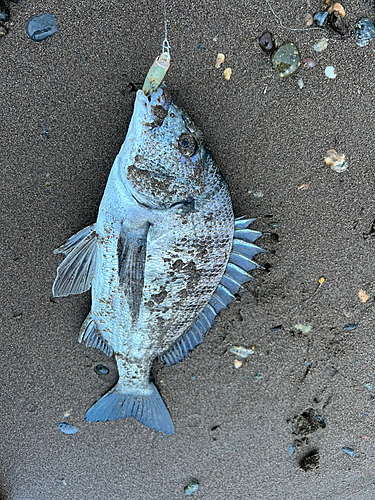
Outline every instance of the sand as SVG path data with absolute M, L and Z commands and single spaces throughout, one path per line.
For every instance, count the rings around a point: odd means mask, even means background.
M 173 62 L 166 81 L 174 97 L 199 126 L 230 187 L 236 216 L 258 217 L 252 227 L 267 233 L 258 243 L 269 251 L 256 259 L 266 269 L 253 272 L 255 279 L 228 309 L 221 313 L 205 340 L 182 364 L 158 370 L 155 380 L 174 421 L 175 433 L 171 438 L 145 428 L 133 419 L 95 424 L 84 421 L 86 410 L 116 382 L 115 363 L 99 351 L 77 344 L 79 328 L 90 308 L 90 294 L 52 300 L 51 288 L 60 259 L 52 251 L 76 231 L 94 222 L 110 168 L 126 134 L 137 87 L 141 84 L 163 41 L 162 2 L 89 2 L 20 0 L 20 4 L 10 4 L 12 26 L 1 42 L 1 244 L 0 359 L 3 382 L 0 397 L 0 481 L 4 499 L 25 500 L 170 500 L 185 498 L 183 488 L 194 476 L 201 484 L 194 498 L 210 500 L 326 499 L 374 499 L 375 385 L 373 330 L 374 308 L 374 183 L 373 166 L 375 41 L 364 49 L 355 46 L 354 23 L 362 16 L 375 17 L 371 3 L 357 0 L 344 4 L 351 34 L 345 38 L 326 30 L 294 31 L 283 29 L 264 1 L 181 2 L 166 0 Z M 257 38 L 268 29 L 281 41 L 294 41 L 303 57 L 314 57 L 317 67 L 283 80 L 272 71 L 268 56 L 259 49 Z M 303 28 L 305 13 L 321 10 L 320 1 L 273 1 L 271 5 L 286 27 Z M 41 44 L 31 41 L 26 34 L 25 21 L 36 13 L 53 13 L 59 32 Z M 347 157 L 348 170 L 334 173 L 323 161 L 327 151 L 332 148 Z M 254 351 L 236 370 L 230 346 L 252 347 Z M 64 435 L 57 427 L 64 420 L 80 429 L 75 435 Z M 330 42 L 323 53 L 314 52 L 312 46 L 325 35 Z M 110 368 L 110 375 L 97 375 L 93 369 L 99 362 Z M 217 52 L 226 54 L 224 68 L 215 69 Z M 338 78 L 330 80 L 324 74 L 326 66 L 334 66 Z M 363 305 L 357 295 L 361 288 L 370 296 Z M 229 82 L 221 74 L 226 66 L 233 70 Z M 343 445 L 355 450 L 355 459 L 342 451 Z M 354 323 L 359 326 L 348 333 L 343 325 Z M 290 443 L 297 446 L 292 457 L 286 452 Z M 311 325 L 310 331 L 297 329 L 297 325 Z

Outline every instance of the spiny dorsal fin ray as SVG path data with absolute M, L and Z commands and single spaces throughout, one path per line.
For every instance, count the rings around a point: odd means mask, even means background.
M 95 224 L 83 229 L 74 235 L 62 246 L 56 249 L 54 253 L 64 253 L 66 257 L 57 269 L 57 275 L 52 288 L 52 292 L 55 297 L 62 297 L 74 294 L 78 294 L 88 291 L 91 285 L 93 274 L 95 270 L 97 249 L 97 235 L 95 231 Z
M 235 299 L 235 295 L 242 288 L 241 284 L 254 279 L 247 271 L 262 267 L 251 259 L 255 255 L 265 251 L 252 243 L 263 234 L 261 232 L 248 230 L 247 227 L 256 219 L 245 219 L 241 218 L 235 220 L 235 226 L 233 246 L 229 259 L 226 270 L 216 290 L 208 303 L 192 325 L 168 351 L 160 357 L 161 361 L 168 366 L 178 363 L 187 357 L 189 352 L 203 341 L 204 336 L 211 327 L 214 322 L 216 315 L 224 308 Z
M 118 253 L 118 261 L 119 283 L 124 288 L 133 324 L 138 319 L 144 283 L 144 271 L 146 255 L 147 240 L 147 236 L 150 225 L 151 224 L 147 222 L 134 230 L 123 225 L 120 232 L 117 249 Z

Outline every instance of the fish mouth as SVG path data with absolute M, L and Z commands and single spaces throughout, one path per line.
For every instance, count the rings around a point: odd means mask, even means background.
M 165 85 L 161 85 L 148 97 L 144 94 L 142 90 L 138 90 L 136 95 L 135 110 L 134 112 L 138 115 L 141 122 L 145 127 L 159 127 L 163 124 L 164 120 L 168 114 L 169 109 L 172 102 L 168 91 Z

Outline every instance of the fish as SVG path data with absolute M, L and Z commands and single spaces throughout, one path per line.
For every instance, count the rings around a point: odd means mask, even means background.
M 234 218 L 229 188 L 205 143 L 201 132 L 185 113 L 171 98 L 166 86 L 162 84 L 147 97 L 142 90 L 137 90 L 133 113 L 124 142 L 113 164 L 100 205 L 96 222 L 75 234 L 54 252 L 66 256 L 58 267 L 52 291 L 55 298 L 91 291 L 91 309 L 80 330 L 79 342 L 115 358 L 118 371 L 118 382 L 87 411 L 85 419 L 92 422 L 134 418 L 147 427 L 171 436 L 175 430 L 170 414 L 151 377 L 151 367 L 157 358 L 169 367 L 184 360 L 192 350 L 202 342 L 218 313 L 232 302 L 245 283 L 254 278 L 248 272 L 261 266 L 252 259 L 263 249 L 253 243 L 263 234 L 247 227 L 256 219 Z

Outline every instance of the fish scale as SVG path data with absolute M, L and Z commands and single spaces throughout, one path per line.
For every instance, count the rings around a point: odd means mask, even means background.
M 94 347 L 115 358 L 119 376 L 117 384 L 87 411 L 86 421 L 103 421 L 132 417 L 151 428 L 167 434 L 173 434 L 173 424 L 168 411 L 151 378 L 151 367 L 157 356 L 168 365 L 180 362 L 201 342 L 220 311 L 228 306 L 244 283 L 252 278 L 247 271 L 260 267 L 251 259 L 262 250 L 253 243 L 262 233 L 247 229 L 253 219 L 234 219 L 229 189 L 205 144 L 201 133 L 177 105 L 171 101 L 164 85 L 146 97 L 141 90 L 137 92 L 132 119 L 123 145 L 113 164 L 99 209 L 96 223 L 73 236 L 55 252 L 67 256 L 58 268 L 53 288 L 54 297 L 86 292 L 91 286 L 92 299 L 91 310 L 81 328 L 79 340 L 89 347 Z

